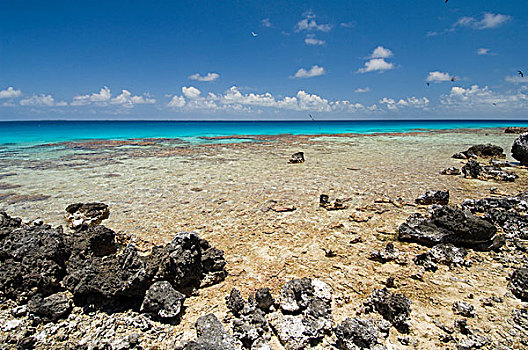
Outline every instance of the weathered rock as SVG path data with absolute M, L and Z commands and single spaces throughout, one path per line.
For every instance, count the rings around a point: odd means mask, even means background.
M 523 301 L 528 301 L 528 268 L 521 268 L 516 270 L 511 274 L 509 282 L 508 287 L 513 294 L 517 297 Z
M 519 212 L 523 212 L 528 211 L 528 193 L 523 193 L 516 196 L 499 198 L 500 197 L 485 198 L 477 200 L 470 199 L 466 200 L 462 203 L 462 207 L 471 211 L 472 212 L 476 212 L 485 213 L 491 209 L 512 210 L 512 209 Z
M 246 301 L 242 298 L 240 291 L 235 288 L 234 287 L 231 291 L 229 296 L 226 296 L 226 304 L 227 308 L 236 316 L 239 316 L 241 311 L 243 310 L 245 305 L 246 305 Z
M 399 331 L 403 333 L 408 333 L 410 330 L 410 326 L 411 300 L 402 294 L 396 293 L 392 293 L 385 288 L 374 290 L 371 296 L 364 304 L 368 307 L 367 311 L 371 311 L 376 310 L 384 319 L 388 321 Z
M 224 280 L 227 275 L 227 271 L 225 270 L 226 262 L 222 251 L 212 246 L 208 241 L 204 239 L 200 239 L 201 259 L 202 271 L 201 282 L 200 287 L 204 287 L 216 284 Z
M 303 163 L 305 162 L 304 153 L 302 152 L 299 152 L 292 154 L 289 160 L 289 163 Z
M 337 338 L 337 342 L 343 350 L 355 350 L 358 348 L 356 347 L 369 349 L 377 344 L 380 336 L 378 328 L 372 319 L 365 319 L 354 317 L 356 318 L 347 318 L 339 325 L 334 330 L 335 334 Z
M 459 152 L 454 154 L 453 153 L 452 158 L 457 159 L 467 159 L 470 157 L 464 152 Z
M 74 254 L 78 254 L 82 252 L 82 254 L 92 254 L 96 256 L 103 256 L 113 254 L 118 250 L 115 241 L 115 232 L 99 224 L 98 226 L 90 227 L 86 229 L 77 231 L 72 235 L 68 242 L 74 251 Z
M 185 300 L 185 295 L 175 290 L 169 282 L 165 281 L 159 281 L 152 284 L 146 293 L 139 311 L 153 314 L 161 319 L 175 319 L 179 318 L 183 311 L 183 304 Z
M 466 178 L 470 177 L 471 178 L 477 178 L 483 173 L 483 169 L 480 165 L 476 160 L 469 160 L 462 168 L 462 172 Z
M 270 323 L 283 346 L 289 350 L 296 349 L 304 349 L 309 344 L 320 341 L 324 335 L 330 332 L 332 326 L 331 311 L 331 301 L 332 295 L 331 288 L 324 282 L 307 278 L 290 280 L 283 287 L 281 299 L 281 308 L 283 312 L 278 311 L 269 315 Z
M 521 165 L 528 165 L 528 133 L 524 133 L 514 140 L 511 151 L 512 153 L 512 157 L 520 162 Z
M 1 232 L 0 237 L 0 291 L 9 298 L 15 299 L 24 296 L 30 296 L 39 292 L 45 296 L 60 291 L 60 282 L 66 272 L 65 263 L 71 252 L 64 240 L 64 236 L 61 227 L 53 228 L 48 225 L 36 226 L 22 225 L 20 219 L 13 219 L 4 213 L 0 213 Z
M 449 191 L 432 191 L 431 190 L 427 191 L 418 197 L 415 201 L 416 204 L 425 205 L 430 205 L 434 204 L 447 205 L 449 201 Z
M 28 304 L 28 308 L 31 313 L 40 317 L 45 322 L 55 321 L 68 315 L 72 308 L 72 301 L 68 293 L 60 292 L 43 298 L 42 295 L 36 295 L 32 297 Z
M 69 227 L 73 229 L 77 229 L 86 226 L 95 226 L 100 224 L 101 222 L 109 217 L 109 209 L 107 204 L 101 203 L 74 203 L 76 204 L 71 204 L 66 207 L 66 213 L 65 218 L 68 223 Z
M 455 246 L 451 244 L 438 244 L 428 251 L 422 254 L 419 254 L 414 260 L 417 265 L 422 265 L 428 270 L 436 270 L 432 264 L 436 264 L 438 263 L 449 266 L 469 266 L 472 264 L 468 261 L 465 261 L 464 258 L 466 257 L 467 253 L 466 249 Z
M 469 155 L 473 154 L 479 157 L 488 158 L 505 158 L 506 156 L 502 147 L 490 144 L 479 144 L 470 147 L 466 152 Z
M 506 234 L 510 237 L 516 237 L 522 239 L 528 239 L 528 215 L 521 215 L 514 211 L 506 211 L 495 209 L 491 209 L 483 217 L 496 225 L 500 226 Z
M 433 206 L 430 212 L 430 217 L 426 218 L 418 213 L 413 214 L 399 227 L 398 238 L 401 241 L 413 242 L 428 246 L 431 246 L 442 243 L 450 243 L 456 246 L 468 247 L 477 250 L 488 250 L 496 248 L 501 242 L 496 234 L 497 228 L 489 222 L 470 213 L 462 211 L 450 206 Z
M 512 133 L 516 134 L 527 133 L 528 131 L 528 127 L 508 127 L 505 129 L 505 133 Z
M 255 298 L 256 306 L 264 311 L 268 311 L 269 310 L 271 306 L 275 304 L 275 302 L 270 292 L 270 288 L 261 288 L 257 290 L 255 294 Z
M 395 248 L 393 243 L 390 242 L 386 244 L 386 245 L 383 249 L 377 250 L 371 252 L 369 258 L 383 263 L 396 260 L 398 262 L 402 262 L 403 258 L 403 254 L 398 250 Z
M 197 335 L 197 339 L 186 344 L 181 348 L 184 350 L 233 350 L 241 348 L 240 343 L 231 335 L 226 331 L 223 326 L 214 314 L 209 314 L 199 318 L 195 324 Z
M 473 317 L 475 316 L 475 312 L 474 307 L 470 304 L 466 302 L 457 301 L 453 304 L 452 308 L 454 313 L 465 317 Z
M 461 173 L 461 172 L 458 168 L 454 167 L 448 167 L 450 168 L 446 168 L 440 172 L 443 175 L 460 175 Z
M 319 203 L 321 208 L 322 207 L 328 210 L 339 210 L 348 208 L 349 207 L 345 205 L 343 200 L 338 198 L 331 200 L 329 196 L 325 194 L 321 194 L 320 197 Z

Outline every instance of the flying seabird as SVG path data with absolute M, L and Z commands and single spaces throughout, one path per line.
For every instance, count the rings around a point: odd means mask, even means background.
M 454 82 L 455 81 L 455 77 L 453 77 L 455 76 L 451 77 L 451 82 Z
M 315 122 L 315 120 L 311 114 L 309 114 L 309 116 L 311 119 L 311 120 Z
M 430 86 L 430 83 L 428 82 L 425 83 L 427 84 L 425 85 Z
M 253 32 L 251 32 L 251 34 L 253 37 L 257 37 L 259 35 L 257 33 Z
M 521 77 L 525 77 L 524 76 L 523 72 L 519 70 L 518 73 Z

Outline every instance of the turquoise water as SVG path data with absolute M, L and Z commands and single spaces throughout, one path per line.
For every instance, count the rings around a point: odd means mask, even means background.
M 414 121 L 273 121 L 267 122 L 259 121 L 255 122 L 203 121 L 55 121 L 0 122 L 0 146 L 17 145 L 36 145 L 46 143 L 93 139 L 106 139 L 119 140 L 137 138 L 179 138 L 192 142 L 201 142 L 199 136 L 262 135 L 291 134 L 328 134 L 351 133 L 401 132 L 417 129 L 487 128 L 513 126 L 528 126 L 528 121 L 478 121 L 472 120 L 450 121 Z

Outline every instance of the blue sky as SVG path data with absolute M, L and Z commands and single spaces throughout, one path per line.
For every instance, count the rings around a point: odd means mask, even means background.
M 308 112 L 318 119 L 433 119 L 456 118 L 528 119 L 528 4 L 524 1 L 483 0 L 358 1 L 39 1 L 3 0 L 0 4 L 0 120 L 55 119 L 197 119 L 252 120 L 307 119 Z M 519 69 L 527 74 L 524 79 L 518 73 Z

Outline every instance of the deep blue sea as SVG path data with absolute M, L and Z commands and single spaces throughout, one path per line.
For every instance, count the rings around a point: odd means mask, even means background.
M 199 137 L 204 136 L 257 135 L 297 134 L 322 134 L 396 132 L 403 132 L 417 129 L 490 128 L 512 126 L 528 126 L 528 121 L 515 121 L 501 120 L 489 121 L 468 120 L 446 121 L 425 121 L 409 120 L 407 121 L 36 121 L 14 122 L 0 122 L 0 145 L 13 144 L 36 145 L 34 144 L 93 139 L 106 139 L 119 140 L 137 138 L 179 138 L 193 142 L 201 142 Z

